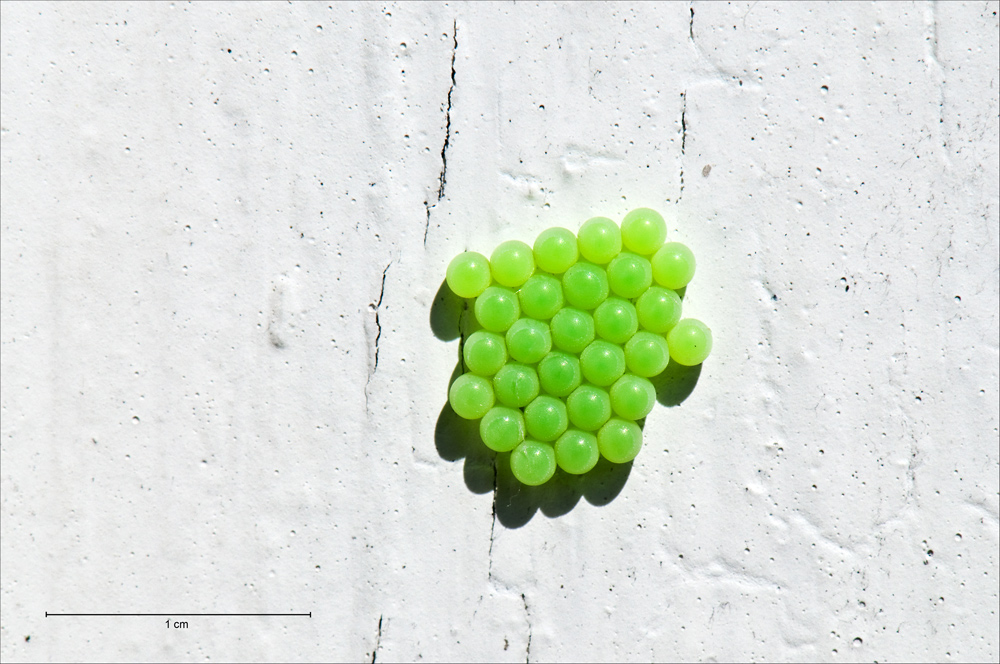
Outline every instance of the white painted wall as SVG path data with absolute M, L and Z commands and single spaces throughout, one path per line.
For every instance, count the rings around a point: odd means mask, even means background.
M 730 660 L 998 660 L 998 642 L 998 65 L 998 3 L 870 4 L 183 4 L 2 4 L 2 66 L 2 610 L 0 652 L 4 660 Z M 696 379 L 681 376 L 646 422 L 646 446 L 633 466 L 591 481 L 521 491 L 443 406 L 457 351 L 457 303 L 437 295 L 449 258 L 466 248 L 489 252 L 498 242 L 647 205 L 666 212 L 671 236 L 690 244 L 701 261 L 685 309 L 714 327 L 716 350 Z M 45 618 L 45 612 L 312 612 L 312 618 L 191 618 L 188 631 L 166 630 L 162 618 Z

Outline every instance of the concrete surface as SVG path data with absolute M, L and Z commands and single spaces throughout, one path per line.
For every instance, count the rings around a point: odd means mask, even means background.
M 998 661 L 998 3 L 918 4 L 214 4 L 4 3 L 2 11 L 2 659 L 6 661 L 381 660 L 880 660 Z M 439 292 L 447 260 L 466 248 L 489 252 L 498 242 L 647 205 L 666 212 L 671 236 L 690 244 L 701 261 L 685 307 L 715 329 L 716 351 L 701 371 L 671 377 L 646 425 L 646 446 L 634 464 L 587 481 L 519 491 L 443 405 L 457 354 L 460 305 Z M 312 617 L 190 617 L 188 629 L 167 629 L 161 617 L 45 617 L 46 612 L 312 612 Z

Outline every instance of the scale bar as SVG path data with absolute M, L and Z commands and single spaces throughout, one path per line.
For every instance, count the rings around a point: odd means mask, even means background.
M 87 617 L 91 616 L 118 617 L 167 616 L 165 617 L 180 616 L 241 616 L 245 617 L 252 616 L 311 617 L 312 615 L 311 611 L 307 613 L 52 613 L 45 611 L 45 617 Z

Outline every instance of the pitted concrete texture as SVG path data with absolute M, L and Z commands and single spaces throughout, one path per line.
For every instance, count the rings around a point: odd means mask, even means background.
M 0 652 L 4 661 L 326 661 L 879 660 L 994 661 L 998 660 L 998 381 L 1000 209 L 998 193 L 998 3 L 971 3 L 286 4 L 2 3 L 2 281 L 2 610 Z M 440 289 L 448 260 L 465 248 L 479 251 L 602 214 L 617 219 L 640 205 L 662 210 L 672 238 L 689 244 L 700 261 L 684 310 L 712 326 L 716 349 L 700 370 L 671 375 L 645 425 L 645 447 L 631 467 L 606 468 L 599 481 L 560 481 L 524 490 L 444 404 L 458 354 L 462 305 Z M 154 617 L 46 617 L 46 613 L 165 613 Z M 172 613 L 305 613 L 309 616 L 180 616 Z

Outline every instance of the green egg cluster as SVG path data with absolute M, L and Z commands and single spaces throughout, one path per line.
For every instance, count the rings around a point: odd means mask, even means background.
M 564 228 L 551 228 L 540 233 L 533 246 L 514 240 L 499 244 L 489 258 L 472 251 L 455 256 L 447 270 L 447 284 L 456 295 L 474 300 L 470 306 L 481 329 L 466 337 L 462 350 L 465 372 L 451 386 L 448 399 L 454 411 L 464 419 L 479 420 L 481 441 L 495 452 L 508 453 L 512 472 L 521 483 L 534 486 L 546 483 L 558 469 L 574 475 L 590 472 L 602 456 L 612 463 L 627 463 L 637 457 L 643 443 L 639 422 L 655 407 L 656 393 L 651 379 L 663 372 L 671 361 L 688 367 L 702 363 L 712 351 L 712 333 L 702 321 L 682 317 L 682 300 L 676 291 L 686 287 L 696 273 L 692 250 L 679 242 L 667 242 L 664 218 L 652 209 L 640 208 L 627 213 L 620 225 L 605 216 L 587 220 L 576 235 Z

